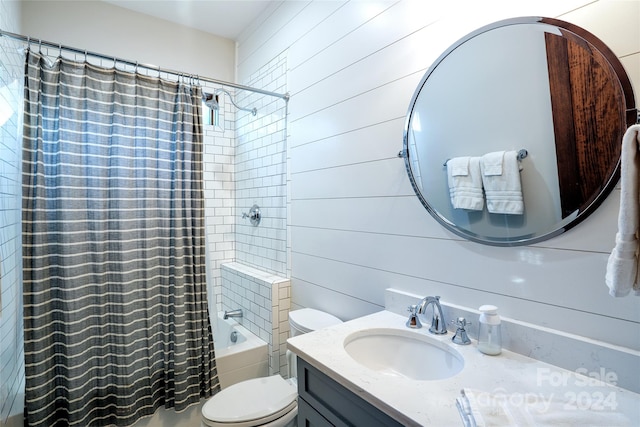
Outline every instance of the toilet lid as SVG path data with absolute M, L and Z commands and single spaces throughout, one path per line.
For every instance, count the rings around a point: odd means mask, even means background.
M 328 313 L 309 308 L 305 308 L 289 312 L 289 319 L 293 326 L 302 331 L 308 332 L 318 330 L 328 326 L 332 326 L 336 324 L 343 323 L 340 319 Z
M 221 391 L 210 399 L 202 406 L 202 416 L 209 420 L 223 423 L 239 423 L 264 418 L 287 409 L 296 402 L 297 394 L 296 388 L 279 375 L 275 375 L 268 377 L 251 379 L 237 383 Z

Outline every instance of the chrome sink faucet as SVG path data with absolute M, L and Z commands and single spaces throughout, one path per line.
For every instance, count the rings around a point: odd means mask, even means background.
M 243 313 L 242 309 L 234 309 L 236 310 L 227 311 L 225 310 L 223 317 L 224 320 L 228 319 L 230 317 L 241 318 L 243 317 Z
M 429 332 L 433 334 L 446 334 L 447 332 L 446 324 L 440 302 L 439 303 L 440 296 L 427 296 L 422 300 L 418 306 L 418 313 L 424 315 L 428 307 L 433 304 L 433 314 L 430 327 Z

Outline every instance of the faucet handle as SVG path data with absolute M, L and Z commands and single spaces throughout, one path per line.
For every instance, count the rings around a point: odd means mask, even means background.
M 407 327 L 417 329 L 422 327 L 422 325 L 418 317 L 418 305 L 412 305 L 407 308 L 407 309 L 410 313 L 409 319 L 407 320 L 406 325 Z
M 452 320 L 451 323 L 457 326 L 457 330 L 452 338 L 452 342 L 456 344 L 463 345 L 467 345 L 471 343 L 471 341 L 468 337 L 467 333 L 464 326 L 471 324 L 471 322 L 467 322 L 464 317 L 459 317 L 455 320 Z
M 471 325 L 473 323 L 468 321 L 463 317 L 459 317 L 455 320 L 451 320 L 451 322 L 449 322 L 457 327 L 457 328 L 462 329 L 464 330 L 467 325 Z

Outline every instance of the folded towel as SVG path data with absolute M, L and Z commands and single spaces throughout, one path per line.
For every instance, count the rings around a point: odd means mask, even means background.
M 528 410 L 528 406 L 537 404 L 537 399 L 528 398 L 526 401 L 524 392 L 520 395 L 514 394 L 517 398 L 511 399 L 509 395 L 502 393 L 490 393 L 476 390 L 466 389 L 461 390 L 462 399 L 466 400 L 469 419 L 473 419 L 472 425 L 479 427 L 492 426 L 534 426 L 536 425 Z M 512 401 L 519 404 L 521 405 L 513 405 Z
M 483 422 L 482 416 L 477 410 L 477 405 L 471 406 L 469 399 L 464 389 L 460 390 L 461 396 L 456 399 L 456 406 L 462 419 L 464 427 L 477 427 L 476 418 Z
M 466 156 L 453 158 L 447 161 L 447 176 L 451 202 L 454 209 L 482 210 L 484 205 L 484 197 L 482 187 L 482 180 L 480 171 L 479 158 Z
M 490 176 L 501 176 L 503 172 L 503 164 L 505 151 L 499 151 L 485 154 L 482 158 L 483 175 Z
M 548 396 L 537 392 L 508 394 L 499 392 L 491 393 L 466 388 L 461 391 L 461 396 L 455 401 L 465 426 L 478 427 L 498 426 L 502 427 L 513 426 L 523 427 L 530 426 L 630 426 L 630 420 L 623 414 L 611 408 L 602 408 L 597 401 L 593 401 L 593 407 L 577 406 L 574 400 L 569 397 L 565 400 L 564 395 L 559 394 Z
M 487 204 L 487 208 L 490 213 L 505 214 L 524 214 L 524 204 L 521 186 L 520 173 L 520 164 L 518 160 L 516 151 L 503 151 L 485 154 L 480 161 L 480 165 Z M 501 166 L 496 166 L 499 161 Z
M 621 175 L 620 184 L 621 190 L 618 223 L 618 231 L 616 235 L 616 243 L 608 259 L 605 281 L 613 297 L 627 296 L 633 288 L 636 295 L 640 295 L 640 282 L 638 278 L 638 254 L 639 246 L 638 235 L 640 224 L 640 209 L 639 176 L 640 158 L 638 153 L 640 141 L 640 125 L 634 125 L 628 128 L 623 138 L 621 152 Z

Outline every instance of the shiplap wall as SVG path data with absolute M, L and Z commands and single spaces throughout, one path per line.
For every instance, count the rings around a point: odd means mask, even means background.
M 604 283 L 606 261 L 615 239 L 620 189 L 616 189 L 591 217 L 567 233 L 536 245 L 512 248 L 491 247 L 465 241 L 443 229 L 421 206 L 410 187 L 403 161 L 395 156 L 401 148 L 404 120 L 413 91 L 430 64 L 453 42 L 475 29 L 498 20 L 520 16 L 550 16 L 574 23 L 597 35 L 622 59 L 636 89 L 640 86 L 640 3 L 635 0 L 584 0 L 501 2 L 493 1 L 431 2 L 406 0 L 397 2 L 379 1 L 299 1 L 274 4 L 239 37 L 237 56 L 239 82 L 247 79 L 255 69 L 285 51 L 288 56 L 288 90 L 292 96 L 288 108 L 289 225 L 291 238 L 292 307 L 316 307 L 346 320 L 384 308 L 383 289 L 392 287 L 423 295 L 441 295 L 444 301 L 473 308 L 489 303 L 498 305 L 503 316 L 637 350 L 640 346 L 640 298 L 613 299 Z M 464 126 L 464 114 L 474 114 L 460 105 L 460 126 Z

